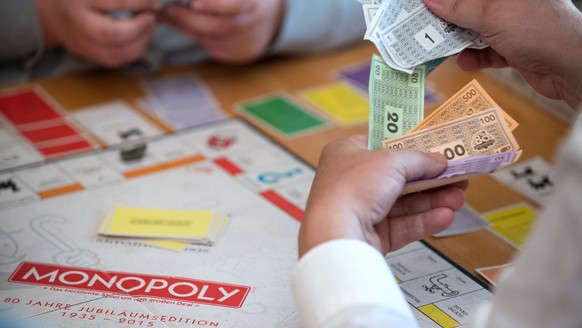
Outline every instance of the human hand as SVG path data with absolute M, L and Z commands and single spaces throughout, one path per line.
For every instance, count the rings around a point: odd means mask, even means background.
M 162 19 L 184 34 L 193 38 L 208 52 L 209 56 L 216 60 L 233 64 L 242 64 L 254 61 L 262 56 L 276 36 L 282 21 L 284 9 L 283 0 L 193 0 L 190 7 L 170 6 L 161 14 Z
M 326 146 L 322 152 L 308 201 L 299 236 L 299 255 L 301 256 L 314 247 L 329 240 L 350 238 L 365 241 L 385 253 L 398 249 L 410 243 L 441 231 L 451 224 L 454 217 L 454 212 L 462 206 L 464 199 L 464 190 L 467 185 L 466 181 L 437 189 L 429 190 L 399 197 L 405 183 L 409 181 L 432 178 L 444 171 L 447 166 L 446 158 L 439 154 L 428 154 L 414 150 L 400 150 L 384 149 L 369 151 L 366 146 L 368 139 L 364 136 L 355 136 L 335 141 Z
M 541 94 L 551 98 L 563 99 L 574 108 L 582 101 L 582 62 L 579 57 L 582 52 L 582 15 L 570 0 L 424 0 L 425 5 L 438 16 L 449 22 L 479 32 L 491 46 L 483 50 L 467 49 L 458 56 L 458 63 L 461 68 L 468 70 L 489 67 L 512 67 L 518 70 L 532 87 Z
M 73 1 L 61 0 L 36 0 L 37 8 L 45 40 L 45 48 L 50 48 L 56 46 L 62 46 L 72 53 L 106 67 L 117 67 L 131 62 L 139 58 L 147 47 L 154 33 L 156 22 L 156 12 L 160 7 L 159 0 L 129 0 L 125 1 L 109 0 L 77 0 Z M 128 11 L 136 13 L 132 17 L 124 19 L 114 19 L 110 13 Z

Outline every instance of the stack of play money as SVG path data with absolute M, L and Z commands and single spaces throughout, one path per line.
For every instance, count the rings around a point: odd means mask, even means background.
M 388 148 L 412 148 L 430 152 L 439 152 L 446 156 L 449 161 L 475 156 L 495 154 L 513 150 L 519 152 L 520 150 L 511 132 L 518 126 L 517 122 L 501 109 L 477 81 L 473 80 L 440 106 L 424 119 L 422 66 L 417 67 L 412 76 L 390 69 L 378 56 L 373 56 L 370 80 L 369 149 Z
M 365 37 L 376 45 L 383 58 L 374 55 L 372 59 L 369 86 L 370 103 L 368 148 L 372 150 L 383 147 L 396 149 L 410 148 L 428 152 L 441 152 L 449 161 L 448 169 L 436 178 L 407 184 L 404 193 L 426 189 L 468 178 L 472 174 L 489 173 L 504 165 L 514 162 L 520 157 L 521 150 L 511 132 L 519 124 L 502 110 L 475 80 L 471 82 L 424 119 L 424 78 L 446 58 L 467 48 L 483 48 L 488 46 L 478 33 L 444 21 L 432 13 L 421 0 L 357 0 L 362 3 L 368 28 Z
M 430 11 L 421 0 L 359 0 L 362 4 L 366 21 L 368 27 L 364 38 L 374 43 L 385 61 L 391 67 L 411 74 L 415 67 L 424 63 L 427 75 L 447 57 L 457 53 L 466 48 L 484 48 L 488 46 L 484 39 L 476 32 L 456 26 L 441 19 Z
M 519 124 L 499 107 L 476 80 L 470 82 L 424 119 L 424 65 L 417 66 L 411 75 L 391 68 L 378 56 L 374 55 L 372 59 L 369 87 L 370 103 L 368 148 L 372 150 L 383 147 L 392 148 L 412 148 L 427 152 L 440 152 L 449 160 L 449 167 L 444 173 L 434 179 L 410 184 L 406 186 L 404 193 L 426 189 L 468 178 L 471 174 L 489 173 L 502 166 L 515 162 L 522 151 L 511 133 Z
M 472 174 L 489 173 L 494 171 L 498 168 L 517 161 L 521 154 L 521 149 L 511 133 L 519 124 L 499 107 L 476 80 L 473 80 L 403 136 L 392 138 L 386 138 L 381 141 L 382 147 L 396 149 L 410 148 L 428 152 L 437 152 L 443 154 L 449 161 L 448 169 L 442 174 L 434 179 L 411 184 L 406 187 L 404 193 L 426 189 L 452 182 L 452 179 L 461 180 L 469 178 Z
M 369 121 L 369 133 L 368 148 L 372 150 L 381 148 L 383 140 L 399 137 L 409 132 L 416 131 L 440 124 L 449 122 L 455 119 L 493 108 L 500 108 L 477 81 L 473 80 L 438 108 L 424 120 L 424 75 L 425 69 L 424 65 L 417 66 L 411 75 L 389 67 L 379 56 L 373 55 L 371 65 L 369 85 L 369 102 L 370 106 Z M 513 131 L 519 124 L 503 111 L 503 116 L 509 129 Z

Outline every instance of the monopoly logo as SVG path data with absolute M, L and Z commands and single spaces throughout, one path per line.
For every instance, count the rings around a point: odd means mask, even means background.
M 129 295 L 136 297 L 147 297 L 228 307 L 241 308 L 250 290 L 248 286 L 235 285 L 183 278 L 151 275 L 116 272 L 106 272 L 84 268 L 51 265 L 29 262 L 22 262 L 13 273 L 9 279 L 10 282 L 86 290 L 91 291 Z

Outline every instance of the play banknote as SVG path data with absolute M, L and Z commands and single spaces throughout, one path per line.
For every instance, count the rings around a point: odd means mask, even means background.
M 496 107 L 473 115 L 464 117 L 439 125 L 396 138 L 383 141 L 383 148 L 402 149 L 410 148 L 426 152 L 438 152 L 442 154 L 449 160 L 454 160 L 472 156 L 492 154 L 510 151 L 520 151 L 520 148 L 504 120 L 502 111 Z
M 446 170 L 435 178 L 412 182 L 406 184 L 401 194 L 405 194 L 434 188 L 454 183 L 460 181 L 467 180 L 472 177 L 479 174 L 491 173 L 503 166 L 508 165 L 516 161 L 520 156 L 514 151 L 511 151 L 502 153 L 468 157 L 449 162 Z
M 445 123 L 458 118 L 471 115 L 475 113 L 490 109 L 496 107 L 501 108 L 490 96 L 479 83 L 477 80 L 473 80 L 436 109 L 421 122 L 410 131 L 413 132 L 425 129 L 429 127 Z M 513 131 L 519 124 L 510 116 L 505 112 L 502 113 L 510 130 Z
M 372 150 L 381 148 L 383 140 L 404 135 L 408 131 L 421 122 L 424 116 L 424 66 L 417 66 L 411 75 L 391 68 L 378 56 L 374 55 L 372 59 L 369 86 L 370 111 L 369 116 L 369 135 L 368 148 Z
M 381 1 L 380 6 L 376 9 L 370 21 L 364 38 L 374 43 L 384 59 L 391 67 L 409 73 L 418 65 L 436 60 L 430 67 L 435 68 L 447 57 L 457 53 L 466 48 L 483 48 L 488 46 L 484 39 L 477 33 L 471 30 L 462 28 L 441 19 L 430 11 L 421 0 L 394 0 L 390 1 Z M 363 3 L 364 11 L 368 13 L 366 19 L 370 19 L 370 6 L 379 4 Z M 428 74 L 433 69 L 428 69 Z

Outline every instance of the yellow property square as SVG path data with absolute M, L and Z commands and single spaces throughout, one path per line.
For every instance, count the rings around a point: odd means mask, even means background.
M 301 97 L 303 98 L 342 124 L 346 125 L 356 123 L 367 122 L 369 113 L 369 102 L 367 98 L 347 84 L 342 82 L 337 82 L 325 86 L 307 90 L 301 93 Z
M 522 247 L 529 237 L 535 223 L 538 215 L 537 211 L 526 203 L 520 203 L 518 204 L 496 210 L 483 214 L 484 218 L 491 223 L 490 229 L 491 229 L 506 240 L 515 246 Z

